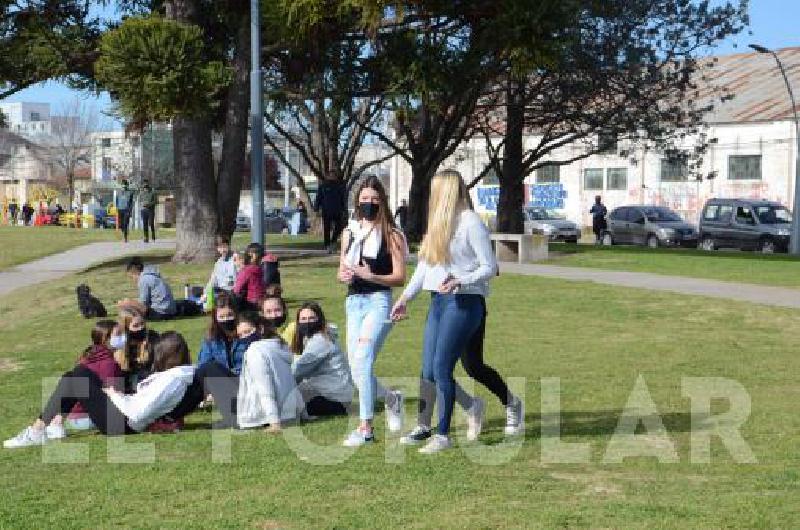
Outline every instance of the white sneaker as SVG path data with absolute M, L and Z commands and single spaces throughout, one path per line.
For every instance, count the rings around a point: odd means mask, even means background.
M 343 446 L 348 447 L 359 447 L 375 441 L 374 434 L 373 432 L 365 433 L 359 429 L 355 429 L 357 430 L 352 431 L 348 437 L 343 441 Z
M 427 444 L 418 450 L 419 453 L 426 454 L 431 454 L 446 450 L 452 447 L 452 444 L 448 436 L 438 434 L 434 434 L 430 439 Z
M 28 426 L 16 436 L 3 442 L 3 447 L 7 449 L 44 445 L 47 441 L 47 437 L 44 429 L 38 430 Z
M 485 410 L 485 402 L 480 397 L 475 397 L 473 400 L 473 404 L 467 412 L 467 440 L 471 441 L 475 441 L 481 433 Z
M 394 390 L 389 393 L 395 399 L 390 407 L 387 402 L 386 408 L 387 420 L 387 425 L 390 432 L 398 432 L 402 430 L 404 410 L 404 396 L 402 392 L 398 390 Z
M 65 421 L 65 427 L 69 430 L 78 431 L 94 430 L 96 427 L 89 417 L 80 417 L 78 418 L 67 418 Z
M 50 424 L 45 429 L 45 435 L 48 440 L 54 440 L 66 438 L 67 434 L 66 430 L 63 424 L 59 425 L 54 425 Z
M 504 431 L 506 435 L 518 435 L 524 433 L 524 404 L 520 399 L 515 397 L 511 404 L 506 407 L 507 422 Z
M 410 432 L 400 438 L 400 443 L 403 445 L 417 445 L 428 439 L 432 436 L 430 427 L 418 425 Z

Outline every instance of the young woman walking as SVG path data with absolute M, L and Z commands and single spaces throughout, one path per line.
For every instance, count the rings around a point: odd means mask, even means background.
M 347 350 L 353 379 L 359 391 L 359 405 L 360 425 L 344 441 L 344 446 L 355 447 L 374 441 L 373 424 L 374 408 L 379 386 L 374 373 L 374 363 L 390 329 L 391 290 L 405 281 L 405 265 L 407 250 L 405 238 L 395 225 L 383 186 L 377 177 L 369 175 L 359 187 L 356 195 L 357 201 L 356 218 L 343 233 L 338 279 L 349 286 L 345 304 L 347 324 Z M 400 430 L 403 398 L 399 391 L 391 391 L 386 394 L 386 407 L 390 430 Z
M 497 265 L 492 249 L 488 230 L 480 218 L 471 208 L 467 189 L 460 174 L 449 169 L 438 174 L 432 179 L 428 216 L 428 227 L 420 249 L 418 266 L 407 287 L 392 309 L 392 320 L 405 317 L 408 303 L 422 290 L 431 291 L 431 303 L 424 332 L 422 374 L 420 386 L 420 418 L 430 417 L 434 391 L 439 403 L 437 434 L 431 437 L 430 424 L 419 426 L 403 439 L 410 444 L 430 438 L 420 453 L 434 453 L 450 447 L 449 431 L 457 387 L 452 373 L 460 357 L 473 355 L 481 358 L 469 359 L 465 365 L 486 367 L 482 361 L 482 348 L 477 348 L 474 341 L 478 338 L 482 340 L 481 327 L 485 319 L 485 298 L 489 293 L 488 281 L 497 274 Z M 488 370 L 473 370 L 473 374 L 481 374 L 481 382 L 495 386 L 496 381 L 490 381 Z M 516 398 L 510 397 L 506 387 L 505 400 L 516 403 Z

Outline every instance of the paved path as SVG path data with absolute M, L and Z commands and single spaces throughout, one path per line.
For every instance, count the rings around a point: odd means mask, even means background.
M 81 271 L 93 265 L 118 258 L 142 253 L 153 250 L 165 250 L 174 249 L 175 239 L 159 239 L 147 244 L 141 241 L 132 241 L 128 243 L 118 242 L 98 242 L 78 247 L 17 266 L 6 271 L 0 272 L 0 296 L 5 295 L 16 289 L 63 277 L 69 274 Z
M 587 281 L 603 284 L 619 286 L 735 300 L 773 306 L 792 308 L 800 308 L 800 289 L 787 288 L 730 282 L 646 273 L 613 271 L 586 268 L 533 264 L 501 263 L 500 268 L 502 272 L 541 276 L 574 281 Z

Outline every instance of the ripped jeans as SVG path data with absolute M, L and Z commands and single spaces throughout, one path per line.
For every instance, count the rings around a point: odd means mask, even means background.
M 391 291 L 386 290 L 365 294 L 352 294 L 347 296 L 345 305 L 347 324 L 347 351 L 353 380 L 359 392 L 359 415 L 361 420 L 371 420 L 374 415 L 375 401 L 379 394 L 385 394 L 385 390 L 379 384 L 374 374 L 374 365 L 377 355 L 391 328 L 391 324 L 388 322 L 392 302 Z

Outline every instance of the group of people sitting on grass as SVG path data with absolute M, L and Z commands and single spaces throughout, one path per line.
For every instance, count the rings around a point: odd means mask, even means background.
M 473 210 L 461 174 L 445 170 L 432 180 L 427 232 L 421 246 L 417 268 L 400 296 L 392 303 L 392 288 L 405 284 L 408 249 L 404 235 L 395 226 L 381 181 L 373 176 L 363 180 L 356 194 L 358 202 L 355 217 L 343 234 L 337 279 L 346 286 L 346 352 L 339 346 L 338 327 L 328 324 L 320 304 L 305 301 L 297 310 L 295 321 L 287 324 L 288 309 L 279 288 L 265 286 L 262 270 L 263 248 L 250 244 L 245 253 L 244 266 L 236 270 L 228 239 L 218 239 L 219 255 L 206 294 L 213 297 L 207 330 L 194 365 L 184 338 L 172 330 L 159 335 L 147 327 L 148 320 L 163 318 L 175 304 L 168 287 L 152 270 L 135 261 L 127 267 L 139 284 L 139 303 L 121 304 L 118 321 L 99 320 L 92 331 L 90 344 L 73 369 L 65 373 L 36 421 L 3 445 L 8 448 L 38 445 L 67 436 L 67 429 L 96 429 L 107 436 L 181 429 L 184 417 L 211 402 L 223 417 L 212 428 L 264 429 L 278 433 L 286 423 L 358 411 L 360 424 L 342 440 L 345 446 L 356 447 L 375 442 L 373 423 L 376 400 L 385 400 L 389 432 L 402 430 L 404 395 L 398 390 L 386 389 L 375 376 L 374 364 L 385 340 L 394 325 L 407 317 L 407 306 L 422 290 L 430 292 L 431 301 L 422 342 L 422 365 L 417 426 L 400 438 L 402 444 L 425 444 L 419 451 L 431 454 L 452 447 L 449 435 L 453 407 L 457 401 L 467 412 L 467 438 L 474 441 L 481 432 L 485 405 L 481 398 L 468 395 L 455 381 L 453 373 L 459 358 L 468 375 L 487 387 L 506 406 L 506 435 L 524 433 L 523 400 L 512 394 L 503 380 L 483 359 L 488 281 L 499 273 L 486 226 Z M 434 433 L 432 422 L 434 404 L 438 409 L 438 424 Z

